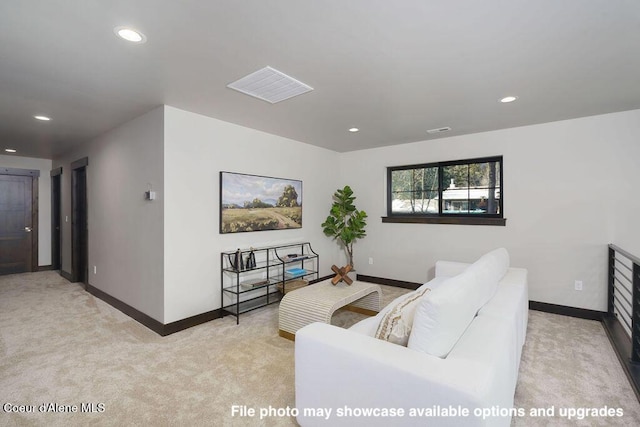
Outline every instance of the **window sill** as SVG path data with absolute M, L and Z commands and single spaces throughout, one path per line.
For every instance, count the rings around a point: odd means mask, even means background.
M 395 216 L 389 217 L 382 217 L 382 223 L 403 223 L 426 224 L 443 224 L 466 225 L 477 225 L 500 226 L 506 226 L 506 218 L 467 217 L 441 217 Z

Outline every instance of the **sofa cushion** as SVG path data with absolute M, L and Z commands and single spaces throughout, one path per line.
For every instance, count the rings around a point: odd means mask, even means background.
M 496 291 L 498 283 L 506 273 L 509 267 L 510 262 L 507 250 L 503 248 L 499 248 L 485 254 L 472 264 L 465 271 L 475 275 L 477 280 L 478 289 L 474 289 L 477 300 L 477 310 L 479 310 L 492 298 Z
M 412 331 L 408 341 L 409 348 L 443 358 L 448 354 L 475 316 L 478 310 L 476 299 L 473 291 L 477 286 L 475 275 L 466 271 L 449 279 L 439 287 L 426 295 L 418 304 L 416 309 Z
M 426 287 L 421 287 L 420 290 L 411 293 L 404 298 L 398 301 L 382 316 L 375 335 L 375 338 L 406 346 L 409 338 L 414 320 L 415 309 L 423 296 L 431 290 Z
M 431 280 L 425 283 L 416 289 L 416 291 L 420 291 L 425 288 L 429 288 L 429 289 L 433 290 L 440 286 L 441 285 L 447 281 L 450 277 L 440 276 L 442 277 L 435 277 Z
M 499 281 L 505 274 L 509 266 L 509 255 L 505 248 L 500 248 L 485 254 L 461 273 L 448 280 L 422 300 L 416 311 L 412 333 L 407 347 L 441 357 L 446 357 L 478 312 L 495 294 Z
M 414 291 L 412 291 L 395 298 L 392 302 L 388 304 L 374 317 L 369 317 L 358 322 L 349 328 L 351 330 L 358 333 L 374 337 L 381 320 L 392 308 L 406 298 L 410 298 L 414 293 L 422 291 L 424 288 L 435 289 L 448 280 L 448 277 L 435 277 L 435 278 L 424 284 Z

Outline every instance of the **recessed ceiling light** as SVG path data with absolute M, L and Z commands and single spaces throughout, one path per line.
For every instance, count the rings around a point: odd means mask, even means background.
M 354 133 L 359 131 L 359 128 L 358 128 L 353 127 L 349 129 L 349 133 L 350 132 Z
M 49 117 L 40 115 L 35 115 L 34 118 L 41 121 L 50 121 L 51 119 Z
M 5 151 L 9 153 L 16 153 L 17 151 L 17 150 L 9 148 L 6 148 Z
M 516 101 L 519 98 L 516 96 L 508 96 L 501 99 L 500 102 L 504 103 L 508 103 Z
M 135 43 L 142 43 L 146 42 L 146 36 L 142 33 L 138 31 L 131 28 L 125 27 L 117 27 L 114 29 L 114 33 L 123 39 Z

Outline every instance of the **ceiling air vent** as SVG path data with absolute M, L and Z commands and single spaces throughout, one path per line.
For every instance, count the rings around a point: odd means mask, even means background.
M 230 88 L 273 104 L 313 90 L 313 88 L 279 71 L 267 66 L 236 81 L 227 85 Z
M 432 134 L 440 133 L 443 132 L 447 132 L 451 130 L 451 127 L 450 127 L 446 126 L 448 127 L 444 127 L 433 129 L 427 130 L 427 133 Z

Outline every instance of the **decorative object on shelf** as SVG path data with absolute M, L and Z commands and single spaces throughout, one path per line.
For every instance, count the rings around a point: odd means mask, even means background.
M 331 268 L 336 274 L 331 280 L 331 283 L 335 286 L 339 282 L 343 281 L 349 285 L 353 284 L 353 280 L 346 274 L 353 269 L 350 264 L 344 267 L 339 268 L 333 264 Z
M 262 286 L 263 286 L 269 283 L 269 281 L 265 279 L 250 279 L 244 281 L 240 283 L 241 286 L 245 288 L 256 288 Z
M 292 262 L 299 261 L 304 259 L 308 259 L 309 257 L 306 255 L 305 255 L 290 254 L 285 257 L 283 257 L 283 261 L 288 262 Z
M 310 283 L 304 279 L 292 279 L 294 280 L 289 280 L 283 283 L 278 283 L 277 287 L 279 291 L 285 294 L 292 291 L 303 287 L 308 285 Z
M 239 248 L 238 248 L 234 255 L 232 265 L 235 270 L 240 271 L 244 270 L 243 259 L 242 254 Z
M 299 276 L 301 276 L 307 273 L 307 270 L 303 268 L 291 268 L 286 270 L 286 274 L 294 277 Z
M 353 203 L 356 198 L 353 194 L 352 189 L 347 185 L 342 189 L 338 189 L 333 196 L 334 201 L 330 211 L 330 214 L 322 225 L 325 235 L 332 237 L 342 243 L 347 251 L 349 264 L 353 270 L 353 242 L 366 236 L 365 228 L 367 215 L 365 211 L 358 210 Z
M 254 248 L 252 247 L 247 257 L 247 261 L 246 261 L 245 265 L 247 269 L 253 269 L 257 266 L 255 257 Z
M 227 172 L 220 172 L 220 234 L 268 230 L 302 228 L 302 181 Z

